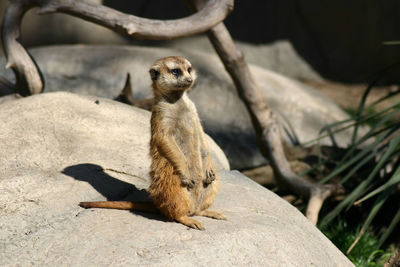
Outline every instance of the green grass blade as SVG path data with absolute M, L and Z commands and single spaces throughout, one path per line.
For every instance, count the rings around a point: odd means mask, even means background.
M 372 107 L 380 103 L 397 95 L 400 94 L 400 89 L 395 90 L 397 91 L 391 92 L 390 92 L 386 95 L 378 99 L 371 103 L 369 107 Z
M 333 210 L 326 215 L 323 219 L 321 223 L 323 225 L 328 223 L 334 219 L 343 209 L 348 208 L 353 204 L 355 200 L 359 198 L 365 191 L 372 181 L 373 179 L 385 163 L 397 146 L 392 145 L 388 147 L 388 148 L 383 155 L 367 178 L 362 182 Z M 400 141 L 396 137 L 396 142 L 392 143 L 396 144 Z
M 379 151 L 375 150 L 370 153 L 362 160 L 355 166 L 351 168 L 351 170 L 340 180 L 339 184 L 343 185 L 344 184 L 362 167 L 368 163 L 375 157 L 378 152 Z
M 389 226 L 386 230 L 382 236 L 379 241 L 378 248 L 382 246 L 382 245 L 393 231 L 397 225 L 400 221 L 400 210 L 399 208 L 396 214 L 392 220 Z
M 374 119 L 380 119 L 380 116 L 393 109 L 395 110 L 399 108 L 400 107 L 400 103 L 398 103 L 379 111 L 372 114 L 364 115 L 358 118 L 351 118 L 341 121 L 333 123 L 323 127 L 320 131 L 318 137 L 302 143 L 303 146 L 305 146 L 330 136 L 330 134 L 328 134 L 322 135 L 323 132 L 327 131 L 327 128 L 331 128 L 335 127 L 339 125 L 346 124 L 348 124 L 340 128 L 336 129 L 331 132 L 334 134 L 340 132 L 355 126 L 356 123 L 364 123 L 369 120 Z M 365 141 L 365 137 L 362 142 L 359 141 L 357 145 L 358 145 L 364 141 Z M 380 122 L 378 126 L 384 124 Z M 399 111 L 396 111 L 396 115 Z M 348 123 L 352 121 L 354 122 L 352 123 Z
M 325 183 L 331 179 L 332 178 L 338 175 L 350 167 L 364 157 L 370 153 L 376 154 L 377 150 L 374 151 L 379 144 L 389 135 L 386 134 L 382 134 L 372 143 L 366 147 L 355 156 L 351 158 L 351 159 L 344 163 L 343 160 L 337 165 L 340 167 L 338 167 L 323 179 L 319 182 L 322 184 Z M 348 155 L 348 151 L 345 156 Z
M 392 112 L 380 119 L 380 121 L 370 128 L 370 130 L 354 144 L 351 146 L 349 150 L 343 158 L 342 163 L 347 161 L 349 157 L 353 156 L 354 151 L 357 147 L 370 138 L 370 137 L 375 136 L 375 132 L 380 132 L 380 128 L 382 127 L 395 116 L 399 113 L 400 113 L 400 109 Z M 391 127 L 393 128 L 389 128 L 389 131 L 394 132 L 398 129 L 395 127 Z
M 355 240 L 347 250 L 347 254 L 351 253 L 350 252 L 354 247 L 360 239 L 365 232 L 365 231 L 370 225 L 372 221 L 380 210 L 385 202 L 388 198 L 390 194 L 389 189 L 387 193 L 386 191 L 386 194 L 381 194 L 375 202 L 366 220 L 360 230 Z
M 398 167 L 396 171 L 393 175 L 389 180 L 389 181 L 379 187 L 361 199 L 356 202 L 355 204 L 358 204 L 378 194 L 394 185 L 398 183 L 400 183 L 400 167 Z
M 370 182 L 382 168 L 387 162 L 388 160 L 395 151 L 400 143 L 400 135 L 398 135 L 393 139 L 392 139 L 389 146 L 385 152 L 380 160 L 379 160 L 374 168 L 370 174 L 367 178 L 366 181 Z M 359 193 L 361 191 L 362 187 L 357 187 L 356 189 Z M 361 190 L 357 190 L 358 188 Z M 354 198 L 352 202 L 355 200 Z
M 356 117 L 360 117 L 362 115 L 365 105 L 367 97 L 371 91 L 376 82 L 375 80 L 374 82 L 369 85 L 365 91 L 360 102 L 358 109 L 356 113 Z M 351 144 L 352 146 L 355 144 L 357 137 L 358 133 L 358 129 L 360 125 L 359 121 L 357 119 L 354 127 Z
M 394 40 L 396 41 L 385 41 L 381 43 L 384 45 L 400 45 L 400 41 Z

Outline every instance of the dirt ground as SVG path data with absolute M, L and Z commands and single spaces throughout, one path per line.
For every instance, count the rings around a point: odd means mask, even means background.
M 344 84 L 326 81 L 322 82 L 314 81 L 305 81 L 305 83 L 309 85 L 323 93 L 337 103 L 341 107 L 346 110 L 357 110 L 357 108 L 365 91 L 368 86 L 367 84 L 355 84 L 357 85 Z M 391 92 L 394 92 L 400 90 L 400 86 L 396 85 L 390 86 L 384 86 L 374 87 L 370 93 L 367 99 L 367 105 L 370 104 Z M 385 101 L 377 106 L 378 109 L 382 109 L 389 106 L 400 102 L 400 95 L 398 95 L 392 99 Z

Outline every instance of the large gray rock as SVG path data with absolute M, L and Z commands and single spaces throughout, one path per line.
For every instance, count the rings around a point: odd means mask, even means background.
M 43 71 L 46 82 L 46 91 L 63 90 L 101 96 L 110 98 L 115 97 L 123 86 L 127 73 L 131 73 L 134 94 L 137 99 L 152 95 L 148 70 L 155 59 L 171 55 L 179 55 L 188 57 L 198 71 L 199 77 L 194 89 L 189 94 L 197 106 L 200 117 L 203 121 L 206 132 L 212 136 L 228 156 L 232 169 L 247 169 L 267 163 L 259 151 L 254 130 L 248 113 L 243 103 L 238 98 L 235 87 L 220 60 L 214 53 L 206 53 L 190 50 L 119 46 L 57 46 L 34 49 L 30 51 Z M 254 65 L 249 66 L 257 82 L 260 86 L 270 106 L 278 115 L 283 125 L 289 129 L 288 122 L 295 131 L 300 142 L 308 141 L 317 137 L 321 128 L 328 124 L 349 118 L 346 114 L 331 100 L 309 86 Z M 349 130 L 336 135 L 336 141 L 342 147 L 349 142 L 351 134 Z M 331 144 L 330 139 L 326 138 L 321 140 L 321 144 Z M 290 143 L 288 135 L 284 134 L 284 138 Z M 12 78 L 11 72 L 7 77 Z
M 47 93 L 0 105 L 0 192 L 0 266 L 25 266 L 29 265 L 48 266 L 204 266 L 243 266 L 352 266 L 345 256 L 298 211 L 274 194 L 237 172 L 221 171 L 221 186 L 214 207 L 227 215 L 228 221 L 218 221 L 205 218 L 198 218 L 207 226 L 205 231 L 192 230 L 180 224 L 166 221 L 158 215 L 114 210 L 83 210 L 76 204 L 83 200 L 120 199 L 134 199 L 145 200 L 148 194 L 143 190 L 148 184 L 147 174 L 150 162 L 147 155 L 148 147 L 149 116 L 147 112 L 105 99 L 79 96 L 68 93 Z
M 0 157 L 0 166 L 5 167 L 0 169 L 0 176 L 3 176 L 1 171 L 13 169 L 20 172 L 22 167 L 30 171 L 37 169 L 44 170 L 59 169 L 82 162 L 99 164 L 105 168 L 110 168 L 122 172 L 131 173 L 134 167 L 143 170 L 138 174 L 142 177 L 148 177 L 148 170 L 150 131 L 150 112 L 106 99 L 87 96 L 81 96 L 64 92 L 47 93 L 0 104 L 1 112 L 1 131 L 0 140 L 2 152 L 4 156 Z M 210 144 L 213 159 L 218 169 L 229 169 L 229 164 L 224 154 L 211 138 L 207 138 Z M 117 152 L 120 157 L 111 156 Z
M 280 74 L 294 79 L 301 80 L 324 81 L 324 80 L 297 52 L 289 41 L 285 40 L 280 40 L 272 43 L 260 44 L 254 44 L 237 40 L 235 40 L 235 44 L 239 50 L 243 52 L 247 62 L 278 73 Z M 174 48 L 179 50 L 188 51 L 198 51 L 210 53 L 215 53 L 215 50 L 206 36 L 201 35 L 192 37 L 180 39 L 176 39 L 171 41 L 162 43 L 164 47 Z

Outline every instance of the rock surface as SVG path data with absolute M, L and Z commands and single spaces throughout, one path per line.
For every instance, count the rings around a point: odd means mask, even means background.
M 166 221 L 158 215 L 114 210 L 83 210 L 76 204 L 83 200 L 122 199 L 146 199 L 148 194 L 142 189 L 148 186 L 148 140 L 149 116 L 147 112 L 105 99 L 81 96 L 59 92 L 38 95 L 0 105 L 0 141 L 2 145 L 0 151 L 0 266 L 24 266 L 28 265 L 51 266 L 172 266 L 207 266 L 211 265 L 236 266 L 240 265 L 265 266 L 353 266 L 344 255 L 294 208 L 274 194 L 253 182 L 238 172 L 220 170 L 221 186 L 214 207 L 227 215 L 228 221 L 218 221 L 206 218 L 199 218 L 205 225 L 206 231 L 191 230 L 180 224 Z M 220 168 L 227 169 L 223 157 L 219 157 Z M 213 151 L 219 150 L 213 145 Z
M 324 81 L 324 80 L 297 52 L 289 41 L 285 40 L 280 40 L 272 43 L 264 44 L 254 44 L 241 41 L 235 39 L 235 44 L 239 50 L 243 52 L 245 58 L 248 63 L 267 69 L 293 79 L 299 80 Z M 196 36 L 187 38 L 173 40 L 159 44 L 167 48 L 172 48 L 185 51 L 198 51 L 210 53 L 215 53 L 215 50 L 209 40 L 206 36 Z
M 133 168 L 143 169 L 137 176 L 148 178 L 148 170 L 150 131 L 150 112 L 106 99 L 95 97 L 77 95 L 65 92 L 56 93 L 46 93 L 1 104 L 1 131 L 0 140 L 3 155 L 0 159 L 0 166 L 20 172 L 22 167 L 30 171 L 34 169 L 47 170 L 58 169 L 81 162 L 90 163 L 94 162 L 99 163 L 104 167 L 128 173 L 132 173 Z M 210 137 L 209 140 L 213 159 L 218 169 L 229 169 L 229 164 L 224 154 Z M 118 153 L 119 157 L 115 157 L 114 153 Z M 131 159 L 135 159 L 134 163 Z
M 197 70 L 199 76 L 195 87 L 189 94 L 196 105 L 204 125 L 205 131 L 212 136 L 228 156 L 232 169 L 247 169 L 267 163 L 259 151 L 254 130 L 248 113 L 243 103 L 238 98 L 235 87 L 218 57 L 213 53 L 205 53 L 191 50 L 122 46 L 78 46 L 56 46 L 30 50 L 44 74 L 47 91 L 63 90 L 111 98 L 118 95 L 124 84 L 127 72 L 131 74 L 134 94 L 138 99 L 151 95 L 150 81 L 148 69 L 155 59 L 171 55 L 181 55 L 189 58 Z M 328 124 L 349 118 L 346 114 L 331 100 L 309 86 L 257 66 L 251 65 L 251 70 L 257 82 L 261 87 L 269 105 L 278 115 L 285 128 L 290 129 L 289 124 L 293 128 L 300 142 L 308 141 L 317 137 L 321 128 Z M 343 146 L 349 142 L 351 135 L 349 130 L 336 135 L 336 140 L 339 145 Z M 330 139 L 326 138 L 321 141 L 322 144 L 331 144 Z M 282 134 L 289 143 L 291 141 L 287 134 Z M 12 74 L 8 72 L 8 77 L 12 79 Z

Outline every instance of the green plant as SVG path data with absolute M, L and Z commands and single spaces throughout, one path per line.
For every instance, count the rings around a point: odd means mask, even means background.
M 344 187 L 349 194 L 321 219 L 321 226 L 325 227 L 340 215 L 357 205 L 363 205 L 366 216 L 362 217 L 363 224 L 352 244 L 348 246 L 347 254 L 357 247 L 363 239 L 371 225 L 383 209 L 390 205 L 394 213 L 385 215 L 391 219 L 388 224 L 374 225 L 374 229 L 378 236 L 378 242 L 374 245 L 377 250 L 388 238 L 400 221 L 400 106 L 399 102 L 392 104 L 381 110 L 376 109 L 377 104 L 390 100 L 400 95 L 400 90 L 390 93 L 366 107 L 366 99 L 373 86 L 367 87 L 357 111 L 351 119 L 326 126 L 323 130 L 334 140 L 334 134 L 338 131 L 352 127 L 353 131 L 351 143 L 346 152 L 337 162 L 332 172 L 319 181 L 324 184 L 334 178 Z M 367 123 L 371 126 L 366 133 L 360 136 L 360 127 Z M 327 160 L 321 157 L 317 166 L 325 165 Z
M 367 229 L 364 234 L 359 240 L 357 246 L 346 256 L 357 266 L 363 267 L 370 266 L 383 266 L 386 261 L 394 254 L 394 247 L 390 247 L 385 250 L 378 249 L 376 248 L 379 242 L 377 238 L 371 230 Z M 330 224 L 320 229 L 343 253 L 346 253 L 347 248 L 355 241 L 361 228 L 361 224 L 354 226 L 350 224 L 344 219 L 342 217 L 338 217 Z

